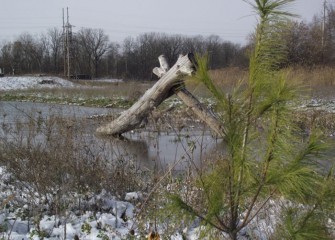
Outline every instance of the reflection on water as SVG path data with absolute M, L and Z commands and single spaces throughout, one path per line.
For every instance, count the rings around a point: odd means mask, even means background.
M 124 139 L 106 138 L 99 138 L 94 135 L 94 131 L 98 125 L 97 121 L 88 118 L 93 115 L 98 115 L 118 112 L 121 110 L 114 109 L 94 108 L 75 106 L 34 103 L 4 102 L 0 102 L 0 121 L 4 127 L 12 127 L 19 122 L 24 125 L 33 119 L 39 119 L 46 120 L 54 116 L 69 119 L 69 129 L 74 130 L 78 133 L 78 141 L 85 141 L 82 151 L 89 149 L 94 154 L 98 154 L 109 159 L 115 160 L 121 157 L 126 160 L 134 160 L 139 167 L 151 169 L 155 168 L 160 169 L 166 169 L 174 165 L 174 170 L 179 170 L 186 169 L 188 165 L 199 164 L 206 154 L 216 151 L 218 144 L 217 140 L 211 136 L 209 131 L 189 130 L 165 132 L 151 132 L 143 130 L 128 133 L 124 135 Z M 4 128 L 0 127 L 0 134 L 2 139 L 5 135 Z M 38 141 L 45 141 L 45 134 L 38 136 Z M 25 125 L 25 129 L 28 133 L 28 129 Z
M 159 133 L 155 132 L 149 132 L 145 131 L 127 134 L 126 135 L 129 140 L 125 142 L 124 146 L 127 151 L 135 154 L 146 167 L 153 166 L 164 169 L 175 165 L 175 170 L 179 170 L 187 168 L 191 164 L 197 164 L 204 158 L 207 153 L 214 151 L 217 144 L 216 139 L 211 136 L 209 132 L 192 131 L 174 132 L 170 133 L 164 132 Z

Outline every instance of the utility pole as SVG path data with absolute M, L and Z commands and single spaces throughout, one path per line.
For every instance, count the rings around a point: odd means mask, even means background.
M 322 34 L 321 39 L 321 58 L 322 58 L 321 60 L 323 64 L 325 61 L 325 43 L 326 35 L 325 37 L 326 33 L 325 29 L 326 27 L 326 16 L 327 0 L 324 0 L 323 5 L 323 15 L 322 24 L 321 31 L 322 29 L 321 36 Z
M 67 43 L 66 40 L 66 31 L 65 27 L 64 12 L 64 7 L 62 10 L 63 27 L 63 31 L 62 35 L 63 39 L 63 66 L 64 71 L 63 76 L 66 76 L 66 53 L 65 55 L 67 47 L 66 44 Z
M 323 13 L 322 28 L 322 40 L 321 45 L 322 43 L 322 49 L 324 49 L 325 43 L 325 33 L 326 17 L 326 12 L 327 2 L 328 1 L 324 0 L 323 7 Z
M 71 75 L 71 58 L 72 40 L 72 26 L 69 22 L 69 12 L 67 7 L 67 20 L 65 24 L 64 7 L 63 10 L 63 43 L 64 49 L 63 47 L 64 65 L 64 76 L 65 76 L 69 79 Z

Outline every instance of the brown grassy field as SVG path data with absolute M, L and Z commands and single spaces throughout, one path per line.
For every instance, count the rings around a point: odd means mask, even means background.
M 288 81 L 295 85 L 299 86 L 303 91 L 306 95 L 313 97 L 320 97 L 322 98 L 327 97 L 331 97 L 335 95 L 335 68 L 331 67 L 313 67 L 309 68 L 303 67 L 292 67 L 281 70 L 287 77 Z M 240 83 L 246 82 L 248 78 L 248 72 L 249 71 L 233 67 L 232 67 L 230 68 L 221 69 L 215 70 L 210 70 L 210 74 L 213 80 L 218 87 L 224 91 L 229 92 L 232 88 Z M 194 94 L 202 97 L 206 97 L 210 96 L 210 95 L 204 86 L 192 79 L 188 79 L 186 85 Z

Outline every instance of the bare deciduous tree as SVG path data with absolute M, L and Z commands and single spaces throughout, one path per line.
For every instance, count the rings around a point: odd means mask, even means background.
M 49 44 L 50 49 L 51 53 L 52 63 L 52 72 L 57 73 L 61 71 L 60 66 L 62 50 L 62 32 L 57 28 L 53 28 L 48 30 Z
M 78 34 L 78 38 L 79 42 L 83 48 L 84 54 L 87 56 L 88 66 L 91 71 L 96 78 L 98 75 L 98 70 L 100 61 L 101 62 L 103 55 L 107 52 L 110 45 L 109 46 L 109 41 L 108 36 L 104 33 L 105 32 L 101 29 L 84 28 L 80 30 Z

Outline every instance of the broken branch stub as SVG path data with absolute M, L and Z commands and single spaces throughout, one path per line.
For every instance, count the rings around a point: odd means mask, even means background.
M 170 90 L 177 84 L 182 77 L 186 75 L 191 75 L 195 71 L 193 61 L 193 54 L 190 53 L 184 56 L 180 56 L 176 63 L 170 69 L 164 56 L 162 54 L 159 58 L 160 64 L 160 68 L 155 68 L 153 71 L 158 75 L 162 77 L 156 82 L 152 88 L 148 89 L 142 97 L 131 107 L 127 110 L 122 113 L 119 117 L 112 122 L 98 128 L 97 127 L 96 133 L 106 135 L 119 136 L 128 131 L 132 130 L 140 125 L 142 121 L 146 119 L 150 112 L 165 100 L 169 94 Z

